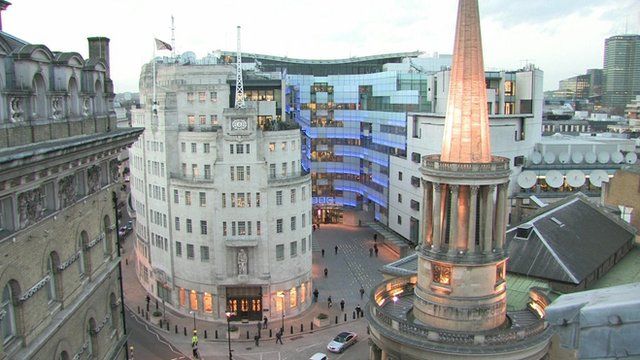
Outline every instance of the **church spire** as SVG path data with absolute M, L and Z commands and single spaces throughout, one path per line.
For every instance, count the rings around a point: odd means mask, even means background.
M 454 48 L 446 115 L 441 154 L 441 161 L 459 163 L 491 163 L 491 153 L 489 123 L 480 25 L 478 5 L 478 0 L 460 0 L 459 4 Z

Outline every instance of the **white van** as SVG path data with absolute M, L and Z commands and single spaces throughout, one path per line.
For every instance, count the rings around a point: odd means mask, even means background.
M 325 354 L 321 353 L 317 353 L 313 355 L 309 360 L 327 360 L 327 356 Z

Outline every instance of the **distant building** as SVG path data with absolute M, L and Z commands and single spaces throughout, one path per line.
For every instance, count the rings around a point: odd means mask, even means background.
M 621 218 L 633 225 L 636 229 L 640 230 L 640 217 L 637 212 L 640 212 L 640 166 L 633 165 L 623 167 L 616 171 L 615 175 L 608 183 L 603 193 L 604 204 L 618 210 Z
M 636 95 L 640 95 L 640 35 L 617 35 L 606 39 L 605 42 L 603 76 L 604 74 L 603 100 L 603 104 L 609 107 L 612 114 L 621 115 L 624 113 L 625 107 Z
M 124 308 L 121 289 L 120 253 L 117 240 L 116 213 L 121 171 L 117 157 L 121 150 L 131 145 L 143 130 L 139 129 L 117 129 L 112 106 L 113 84 L 109 74 L 109 39 L 102 37 L 89 38 L 89 58 L 85 59 L 76 52 L 55 52 L 43 45 L 30 44 L 4 32 L 0 32 L 0 101 L 3 105 L 0 112 L 0 253 L 4 254 L 0 267 L 0 359 L 125 359 L 127 354 Z M 8 3 L 2 0 L 0 8 L 4 9 Z

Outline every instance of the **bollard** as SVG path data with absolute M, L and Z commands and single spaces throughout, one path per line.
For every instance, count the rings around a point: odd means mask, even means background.
M 155 309 L 158 310 L 158 301 L 159 300 L 155 299 Z
M 186 328 L 187 327 L 183 327 L 183 332 L 185 337 L 187 335 Z
M 147 322 L 149 319 L 149 312 L 146 312 L 145 315 Z
M 246 338 L 249 339 L 250 338 L 248 329 L 246 332 Z
M 169 321 L 167 319 L 166 324 L 166 330 L 169 331 L 170 331 Z
M 338 317 L 336 314 L 335 319 L 335 324 L 338 324 Z
M 312 332 L 314 328 L 313 320 L 310 324 L 310 328 Z
M 352 319 L 356 319 L 356 313 L 354 310 L 352 314 Z
M 300 332 L 304 332 L 304 329 L 303 324 L 300 324 Z
M 159 327 L 162 328 L 163 328 L 163 323 L 161 318 L 159 321 Z
M 370 329 L 368 325 L 367 327 L 367 333 L 369 336 L 370 333 Z
M 128 258 L 125 258 L 125 265 L 129 266 L 128 265 Z
M 269 336 L 271 339 L 272 335 L 272 329 L 269 329 Z
M 205 328 L 204 333 L 204 338 L 207 339 L 207 331 Z
M 139 304 L 137 307 L 137 312 L 139 315 L 141 310 Z
M 347 319 L 347 315 L 345 312 L 344 316 L 344 320 L 346 323 Z
M 178 327 L 179 326 L 175 325 L 175 334 L 179 333 L 178 332 Z
M 144 318 L 145 317 L 144 314 L 144 309 L 142 309 L 140 313 L 142 315 L 140 316 Z

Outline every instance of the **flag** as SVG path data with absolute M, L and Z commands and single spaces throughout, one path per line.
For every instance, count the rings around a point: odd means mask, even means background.
M 157 50 L 172 50 L 172 46 L 167 43 L 156 38 L 155 41 L 156 46 Z

